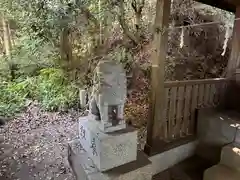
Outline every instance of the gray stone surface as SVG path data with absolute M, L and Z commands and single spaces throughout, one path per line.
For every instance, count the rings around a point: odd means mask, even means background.
M 200 140 L 209 143 L 219 145 L 223 145 L 234 142 L 235 137 L 236 133 L 236 129 L 234 120 L 230 118 L 227 114 L 218 112 L 211 109 L 204 109 L 199 111 L 198 126 L 198 136 Z
M 127 126 L 125 120 L 120 120 L 117 125 L 113 126 L 112 123 L 108 122 L 95 120 L 94 116 L 91 114 L 89 114 L 87 118 L 89 119 L 87 120 L 94 120 L 95 123 L 102 132 L 106 133 L 110 133 L 112 132 L 121 130 L 126 129 Z
M 134 129 L 129 127 L 123 130 L 110 133 L 104 133 L 100 131 L 96 123 L 92 120 L 88 120 L 86 116 L 79 119 L 79 130 L 80 142 L 82 146 L 87 152 L 89 156 L 93 161 L 97 168 L 101 171 L 105 171 L 113 168 L 130 162 L 136 160 L 137 156 L 137 131 Z
M 240 178 L 240 172 L 236 171 L 233 170 L 223 165 L 216 165 L 208 169 L 204 172 L 204 176 L 203 180 L 239 180 Z
M 126 74 L 121 64 L 119 64 L 115 61 L 104 60 L 99 62 L 96 69 L 94 76 L 94 82 L 93 91 L 92 95 L 90 99 L 90 110 L 89 114 L 94 115 L 94 119 L 99 120 L 101 123 L 100 129 L 105 132 L 112 132 L 116 130 L 115 126 L 118 126 L 117 129 L 123 129 L 127 127 L 123 125 L 125 123 L 124 118 L 124 106 L 126 99 L 127 92 L 126 79 Z
M 222 147 L 226 145 L 235 141 L 237 132 L 237 123 L 239 116 L 233 112 L 219 112 L 213 109 L 207 108 L 205 109 L 201 109 L 199 112 L 197 128 L 197 132 L 199 141 L 199 144 L 197 150 L 197 154 L 205 158 L 214 162 L 214 163 L 218 163 L 220 159 L 221 151 Z
M 164 152 L 160 153 L 149 158 L 152 163 L 153 171 L 153 175 L 155 175 L 166 170 L 166 169 L 170 168 L 175 165 L 194 155 L 198 142 L 196 141 L 194 141 L 177 147 Z
M 239 145 L 240 145 L 240 129 L 239 127 L 235 138 L 235 143 Z
M 223 147 L 221 155 L 221 159 L 220 164 L 226 165 L 226 166 L 239 171 L 240 173 L 240 147 L 235 144 L 230 144 L 228 145 L 224 147 Z
M 72 150 L 73 151 L 69 159 L 72 168 L 75 173 L 77 180 L 151 180 L 152 178 L 152 168 L 151 163 L 147 158 L 145 154 L 141 152 L 138 152 L 137 160 L 118 167 L 117 167 L 105 172 L 100 172 L 94 164 L 92 160 L 88 157 L 87 153 L 82 149 L 79 150 L 80 144 L 76 145 L 71 144 Z
M 81 108 L 82 108 L 86 107 L 87 103 L 87 91 L 83 89 L 80 89 L 79 92 L 80 104 Z

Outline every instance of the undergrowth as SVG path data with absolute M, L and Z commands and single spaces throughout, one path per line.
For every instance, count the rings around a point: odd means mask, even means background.
M 23 78 L 25 79 L 17 79 L 13 81 L 0 81 L 0 116 L 12 116 L 19 112 L 20 112 L 24 109 L 27 100 L 37 100 L 41 104 L 43 109 L 49 111 L 61 110 L 63 111 L 77 104 L 77 92 L 78 92 L 76 87 L 73 83 L 69 82 L 64 73 L 61 69 L 51 68 L 47 68 L 41 70 L 38 76 Z

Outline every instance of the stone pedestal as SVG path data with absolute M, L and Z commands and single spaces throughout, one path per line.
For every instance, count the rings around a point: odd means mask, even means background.
M 139 151 L 137 154 L 137 156 L 136 160 L 123 165 L 119 166 L 107 171 L 103 172 L 99 171 L 99 170 L 91 159 L 86 151 L 82 149 L 81 145 L 79 144 L 80 140 L 79 142 L 71 143 L 70 146 L 71 148 L 70 163 L 73 167 L 72 168 L 76 177 L 77 180 L 151 180 L 152 178 L 152 165 L 145 154 L 144 153 Z
M 99 123 L 87 117 L 82 117 L 79 121 L 79 139 L 76 141 L 69 144 L 68 159 L 71 167 L 74 173 L 78 180 L 152 180 L 152 165 L 145 154 L 137 150 L 137 132 L 134 128 L 128 127 L 124 128 L 120 130 L 109 133 L 103 132 L 99 127 Z
M 137 156 L 137 131 L 129 127 L 122 130 L 117 131 L 109 133 L 105 133 L 100 130 L 96 121 L 92 120 L 88 120 L 86 116 L 79 119 L 79 131 L 80 143 L 89 156 L 100 171 L 105 171 L 113 168 L 136 160 Z

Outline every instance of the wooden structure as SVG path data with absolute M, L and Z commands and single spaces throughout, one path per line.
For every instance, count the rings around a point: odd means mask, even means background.
M 154 50 L 152 54 L 152 84 L 150 115 L 150 119 L 148 123 L 148 127 L 147 142 L 145 148 L 145 152 L 150 155 L 158 153 L 174 146 L 177 146 L 187 141 L 196 134 L 196 109 L 203 107 L 216 107 L 220 101 L 228 82 L 227 78 L 198 80 L 169 82 L 164 82 L 164 64 L 166 57 L 168 38 L 168 33 L 166 29 L 168 28 L 171 3 L 171 0 L 157 0 L 156 8 L 155 27 L 154 26 L 155 31 L 153 45 Z M 240 62 L 240 21 L 235 21 L 233 35 L 232 50 L 227 69 L 229 75 L 239 66 Z M 240 18 L 240 0 L 196 0 L 199 2 L 205 3 L 228 11 L 235 12 L 236 18 Z

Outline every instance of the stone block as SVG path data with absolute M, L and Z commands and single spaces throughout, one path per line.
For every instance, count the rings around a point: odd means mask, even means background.
M 240 147 L 240 128 L 239 126 L 237 133 L 236 132 L 235 143 L 238 144 Z
M 194 155 L 198 141 L 194 141 L 177 147 L 164 152 L 160 153 L 149 158 L 152 163 L 153 169 L 153 175 L 155 175 L 168 169 L 177 164 Z
M 239 171 L 240 173 L 240 148 L 233 144 L 230 144 L 222 148 L 221 159 L 220 164 L 222 164 L 227 166 L 233 169 L 235 169 Z
M 81 117 L 79 121 L 79 130 L 80 142 L 82 146 L 86 151 L 88 155 L 93 161 L 97 168 L 101 171 L 105 171 L 124 164 L 131 162 L 136 160 L 137 156 L 137 132 L 134 128 L 128 127 L 123 130 L 110 133 L 104 133 L 99 129 L 97 125 L 93 120 L 89 120 L 85 117 Z
M 125 120 L 123 119 L 120 120 L 117 125 L 113 125 L 111 122 L 104 120 L 100 120 L 102 121 L 95 120 L 94 115 L 90 115 L 89 113 L 88 119 L 93 121 L 99 128 L 102 132 L 106 133 L 110 133 L 116 131 L 123 130 L 121 129 L 126 129 L 127 126 Z
M 80 105 L 81 108 L 84 108 L 87 104 L 87 91 L 83 89 L 79 90 Z
M 80 145 L 69 145 L 72 147 L 73 155 L 71 155 L 70 163 L 75 174 L 77 180 L 151 180 L 152 178 L 152 168 L 151 163 L 143 152 L 138 152 L 137 154 L 137 158 L 135 161 L 128 163 L 104 172 L 100 172 L 91 159 L 88 155 L 86 151 L 82 149 L 79 150 Z M 76 146 L 78 147 L 76 151 Z
M 234 125 L 234 119 L 231 118 L 227 113 L 223 113 L 216 111 L 212 109 L 203 109 L 199 111 L 198 123 L 197 127 L 199 140 L 202 142 L 208 143 L 214 145 L 218 145 L 223 146 L 230 143 L 234 141 L 235 136 L 236 132 L 236 128 Z
M 236 171 L 233 170 L 223 165 L 216 165 L 208 169 L 204 172 L 204 176 L 203 180 L 239 180 L 240 178 L 240 172 Z
M 220 112 L 214 109 L 210 108 L 204 108 L 199 110 L 198 114 L 197 133 L 199 141 L 199 143 L 197 149 L 197 154 L 202 157 L 207 159 L 208 160 L 212 161 L 212 163 L 218 163 L 220 159 L 222 147 L 228 144 L 233 142 L 236 138 L 236 132 L 237 130 L 236 123 L 239 119 L 239 115 L 229 111 L 225 112 Z M 209 152 L 207 153 L 204 152 Z

